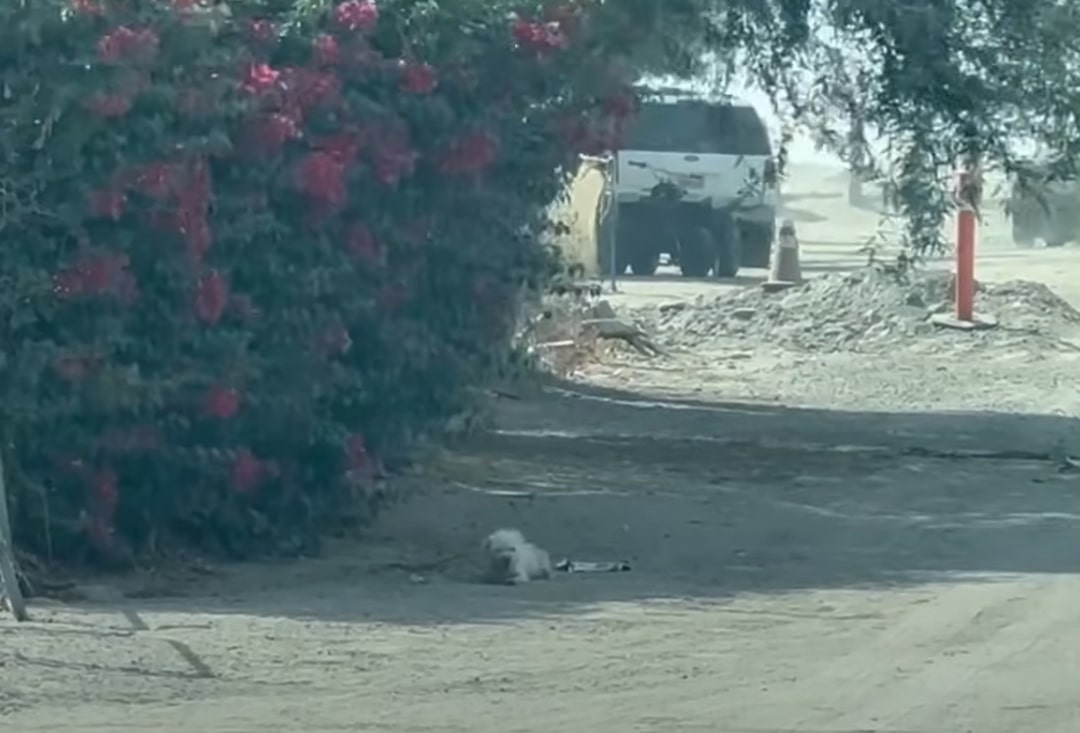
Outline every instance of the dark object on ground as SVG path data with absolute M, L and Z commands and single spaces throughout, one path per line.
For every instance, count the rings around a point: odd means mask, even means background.
M 1044 241 L 1047 247 L 1056 248 L 1075 240 L 1080 232 L 1080 194 L 1075 181 L 1036 180 L 1032 181 L 1016 182 L 1013 186 L 1006 204 L 1006 212 L 1012 221 L 1012 237 L 1015 244 L 1024 247 L 1031 247 L 1037 239 Z
M 573 561 L 569 559 L 564 559 L 555 565 L 555 569 L 562 572 L 575 573 L 598 573 L 627 572 L 631 570 L 630 564 L 624 561 L 620 562 L 607 562 Z

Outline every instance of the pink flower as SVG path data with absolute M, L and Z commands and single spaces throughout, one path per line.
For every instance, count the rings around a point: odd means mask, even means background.
M 240 408 L 241 398 L 239 393 L 236 389 L 225 387 L 221 385 L 214 385 L 203 399 L 203 414 L 220 420 L 228 420 L 236 416 Z
M 246 91 L 253 94 L 259 94 L 274 89 L 277 84 L 280 77 L 281 73 L 265 63 L 253 63 L 248 68 L 243 86 Z
M 306 111 L 318 105 L 335 103 L 340 99 L 341 89 L 340 79 L 333 73 L 314 69 L 291 67 L 283 71 L 282 81 L 287 95 L 286 104 L 290 110 L 301 112 Z
M 98 472 L 93 480 L 92 490 L 95 497 L 105 511 L 111 515 L 119 502 L 119 494 L 118 477 L 115 471 L 110 468 L 105 468 Z
M 512 36 L 520 48 L 539 54 L 544 54 L 565 47 L 567 42 L 559 22 L 540 22 L 517 18 L 514 22 L 512 28 Z
M 73 265 L 58 272 L 53 279 L 53 292 L 60 299 L 73 299 L 82 296 L 99 296 L 109 294 L 129 305 L 137 296 L 137 284 L 133 274 L 127 270 L 129 263 L 127 255 L 123 254 L 85 255 Z
M 338 25 L 349 31 L 366 33 L 372 31 L 378 23 L 378 9 L 376 3 L 372 0 L 346 0 L 337 6 L 335 16 Z
M 103 9 L 99 2 L 95 0 L 73 0 L 72 5 L 73 9 L 78 13 L 95 16 L 103 14 Z
M 303 192 L 323 205 L 335 208 L 344 204 L 346 200 L 345 164 L 327 152 L 318 151 L 309 154 L 299 162 L 296 173 L 297 184 Z
M 223 315 L 229 302 L 229 288 L 226 280 L 222 274 L 215 270 L 210 270 L 199 278 L 197 285 L 194 306 L 196 317 L 201 321 L 209 325 L 217 323 Z
M 355 161 L 363 145 L 364 141 L 361 135 L 355 132 L 344 131 L 320 138 L 314 142 L 314 146 L 319 150 L 328 154 L 345 165 L 350 165 Z
M 156 33 L 151 29 L 135 29 L 125 26 L 120 26 L 101 38 L 98 44 L 98 56 L 104 63 L 114 64 L 128 60 L 144 63 L 148 63 L 156 57 L 159 49 L 159 39 Z
M 435 90 L 438 85 L 438 78 L 436 70 L 431 65 L 424 63 L 410 63 L 406 62 L 402 64 L 401 79 L 401 88 L 408 93 L 418 95 L 428 94 Z
M 244 449 L 237 453 L 234 459 L 231 471 L 230 480 L 232 487 L 236 492 L 246 494 L 253 492 L 264 479 L 264 468 L 262 462 L 257 459 L 250 450 Z
M 489 133 L 481 131 L 463 135 L 451 142 L 443 152 L 439 165 L 441 171 L 450 175 L 473 174 L 482 172 L 494 164 L 498 157 L 499 149 L 498 141 Z
M 324 33 L 315 37 L 313 50 L 315 62 L 319 65 L 329 66 L 338 64 L 341 59 L 341 51 L 337 41 L 333 36 Z

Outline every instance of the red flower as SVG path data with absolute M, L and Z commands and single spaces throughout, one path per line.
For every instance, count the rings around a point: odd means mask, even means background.
M 360 135 L 352 132 L 342 132 L 336 134 L 323 137 L 314 142 L 315 147 L 331 156 L 336 160 L 346 165 L 352 164 L 356 159 L 363 145 L 363 140 Z
M 333 36 L 324 33 L 316 36 L 313 46 L 314 59 L 317 64 L 326 66 L 338 64 L 341 60 L 341 51 L 337 41 Z
M 130 111 L 133 105 L 132 98 L 119 94 L 109 94 L 98 92 L 91 95 L 85 102 L 85 107 L 101 118 L 108 119 L 122 117 Z
M 309 154 L 300 161 L 296 171 L 297 183 L 302 191 L 321 204 L 333 208 L 343 206 L 346 200 L 345 165 L 328 152 L 317 151 Z
M 272 90 L 276 87 L 282 73 L 265 63 L 252 63 L 248 67 L 243 84 L 244 91 L 254 94 L 260 94 Z
M 98 471 L 93 480 L 92 488 L 93 494 L 104 511 L 110 515 L 114 512 L 119 500 L 118 476 L 112 468 L 106 468 Z
M 183 12 L 192 10 L 200 4 L 200 0 L 171 0 L 172 7 L 178 11 Z
M 89 199 L 89 206 L 92 216 L 106 218 L 117 220 L 122 216 L 127 200 L 126 194 L 122 191 L 114 189 L 103 189 L 91 193 Z
M 250 450 L 244 449 L 237 453 L 232 466 L 230 480 L 232 487 L 236 492 L 245 494 L 254 491 L 262 481 L 264 476 L 264 470 L 262 462 L 254 456 Z
M 196 317 L 205 324 L 212 325 L 218 322 L 225 312 L 229 299 L 229 289 L 228 284 L 224 276 L 216 270 L 211 270 L 201 276 L 198 281 L 194 306 Z
M 371 0 L 346 0 L 337 6 L 335 14 L 336 21 L 341 27 L 350 31 L 366 33 L 372 31 L 378 23 L 378 9 L 376 3 Z
M 282 82 L 287 98 L 285 103 L 290 111 L 303 112 L 321 104 L 331 104 L 340 100 L 341 82 L 335 73 L 296 67 L 283 70 Z
M 230 479 L 232 487 L 237 493 L 247 494 L 251 493 L 256 489 L 266 480 L 275 476 L 279 473 L 276 463 L 259 460 L 249 449 L 243 449 L 236 454 L 233 462 Z
M 103 62 L 113 64 L 128 60 L 143 63 L 149 63 L 156 57 L 159 47 L 159 39 L 156 33 L 151 29 L 135 29 L 125 26 L 120 26 L 101 38 L 98 44 L 98 55 Z
M 207 416 L 222 420 L 227 420 L 233 418 L 239 412 L 241 397 L 237 390 L 219 385 L 214 385 L 203 399 L 203 413 Z
M 546 23 L 517 18 L 512 25 L 512 36 L 520 48 L 539 54 L 543 54 L 566 47 L 567 41 L 558 22 L 550 22 Z
M 435 90 L 438 85 L 438 78 L 436 70 L 430 65 L 426 63 L 413 63 L 403 62 L 401 72 L 401 89 L 409 94 L 423 95 L 428 94 Z
M 72 5 L 73 9 L 78 13 L 95 16 L 103 14 L 103 7 L 95 0 L 73 0 Z
M 481 131 L 467 134 L 460 137 L 451 142 L 443 152 L 439 165 L 441 172 L 448 174 L 474 174 L 482 172 L 491 166 L 497 160 L 499 149 L 498 141 L 489 133 Z

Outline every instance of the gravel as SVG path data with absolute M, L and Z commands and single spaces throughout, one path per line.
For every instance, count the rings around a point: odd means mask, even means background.
M 941 272 L 919 272 L 902 279 L 870 268 L 851 273 L 823 275 L 790 290 L 769 294 L 757 288 L 728 293 L 710 300 L 700 297 L 696 301 L 666 304 L 652 309 L 639 309 L 632 315 L 645 323 L 663 345 L 670 347 L 697 348 L 721 341 L 744 340 L 797 352 L 824 353 L 854 352 L 866 353 L 903 351 L 937 353 L 944 349 L 968 350 L 1004 346 L 1038 351 L 1078 349 L 1070 340 L 1080 333 L 1080 313 L 1042 284 L 1021 280 L 977 286 L 976 313 L 992 316 L 999 323 L 996 328 L 971 332 L 944 329 L 931 323 L 930 316 L 952 309 L 952 274 Z

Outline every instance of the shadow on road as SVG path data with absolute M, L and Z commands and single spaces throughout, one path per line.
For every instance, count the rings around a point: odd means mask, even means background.
M 1080 446 L 1076 421 L 1052 416 L 963 413 L 921 414 L 841 412 L 760 404 L 727 404 L 665 399 L 563 384 L 540 399 L 501 402 L 499 431 L 479 436 L 454 451 L 425 476 L 421 493 L 390 511 L 363 543 L 337 545 L 323 559 L 239 567 L 220 578 L 219 597 L 137 602 L 141 610 L 180 610 L 401 624 L 488 623 L 526 616 L 584 612 L 597 603 L 675 600 L 723 601 L 741 593 L 780 593 L 811 589 L 883 587 L 1020 573 L 1074 573 L 1080 570 L 1080 473 L 1063 469 L 1062 446 Z M 499 526 L 517 526 L 558 557 L 632 563 L 628 573 L 560 576 L 552 582 L 507 589 L 468 583 L 450 573 L 451 559 L 469 555 L 486 533 Z

